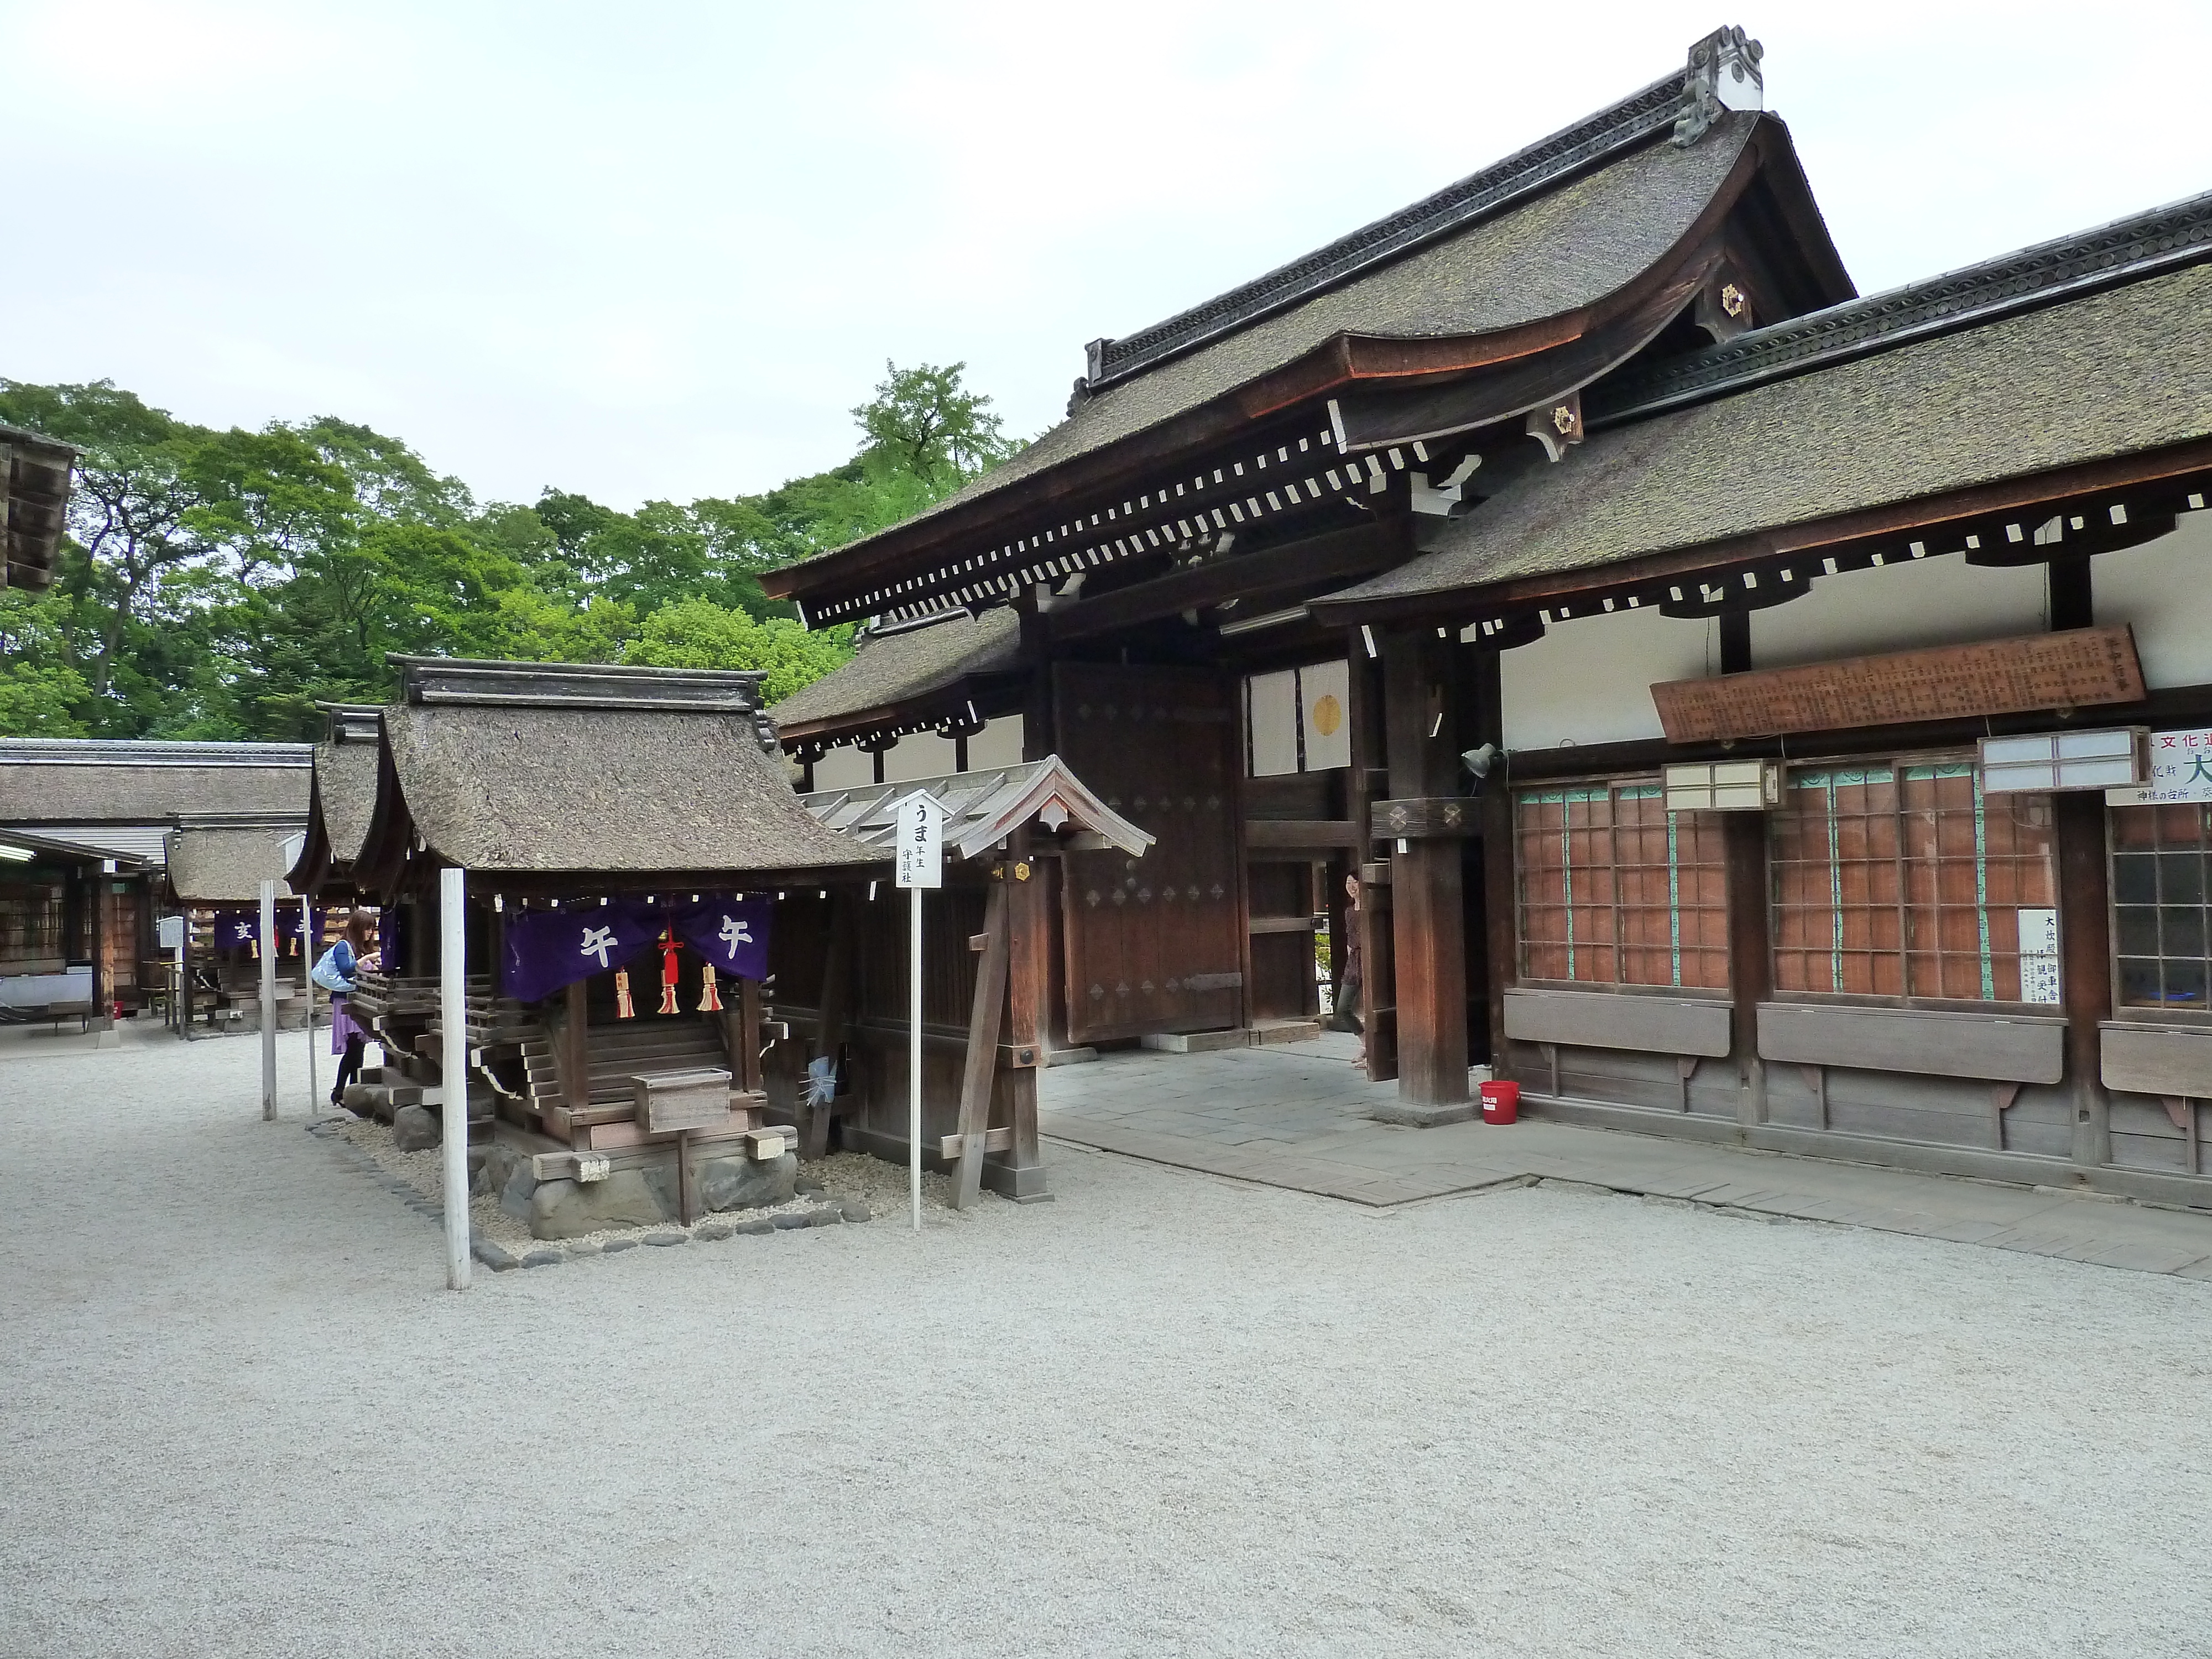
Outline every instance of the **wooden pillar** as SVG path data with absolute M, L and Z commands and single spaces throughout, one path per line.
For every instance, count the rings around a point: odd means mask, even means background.
M 2073 1158 L 2077 1164 L 2094 1167 L 2110 1163 L 2110 1101 L 2101 1082 L 2101 1022 L 2112 1017 L 2112 996 L 2105 805 L 2100 793 L 2061 793 L 2053 797 L 2057 850 L 2063 1008 L 2066 1020 L 2066 1068 L 2073 1095 Z
M 818 1020 L 816 1056 L 829 1059 L 834 1078 L 841 1053 L 851 992 L 851 962 L 855 918 L 854 896 L 842 889 L 833 890 L 823 988 L 817 1006 Z M 829 1126 L 835 1110 L 834 1101 L 810 1109 L 803 1128 L 802 1156 L 811 1161 L 826 1156 Z
M 1741 1124 L 1764 1123 L 1768 1116 L 1765 1069 L 1757 1048 L 1758 1006 L 1771 995 L 1771 967 L 1766 814 L 1759 812 L 1733 811 L 1724 815 L 1723 840 L 1732 1003 L 1731 1060 L 1742 1085 L 1738 1114 Z
M 1023 706 L 1023 758 L 1025 762 L 1042 759 L 1056 751 L 1057 738 L 1050 644 L 1046 619 L 1031 598 L 1015 602 L 1020 620 L 1020 660 L 1030 678 Z
M 92 873 L 88 907 L 91 937 L 92 988 L 95 1011 L 94 1029 L 104 1034 L 113 1033 L 115 979 L 106 926 L 112 904 L 109 879 L 96 869 Z
M 1474 730 L 1466 734 L 1470 747 L 1489 742 L 1500 750 L 1480 789 L 1480 859 L 1485 892 L 1486 1008 L 1493 1073 L 1504 1077 L 1508 1052 L 1504 1027 L 1504 993 L 1518 975 L 1515 835 L 1508 759 L 1504 753 L 1502 699 L 1502 656 L 1499 651 L 1477 648 L 1464 671 L 1474 682 Z
M 1012 1143 L 1004 1157 L 987 1163 L 986 1176 L 994 1190 L 1018 1201 L 1046 1196 L 1037 1117 L 1037 1079 L 1046 1054 L 1052 957 L 1051 933 L 1052 912 L 1046 865 L 1032 859 L 1027 828 L 1018 830 L 1011 843 L 1006 891 L 1008 971 L 1006 1040 L 1011 1062 L 1000 1066 L 997 1087 Z
M 1396 840 L 1391 859 L 1400 1098 L 1414 1106 L 1455 1106 L 1468 1100 L 1462 851 L 1459 836 L 1421 836 Z M 1459 794 L 1455 653 L 1433 627 L 1389 635 L 1383 641 L 1384 720 L 1389 788 L 1394 800 Z
M 1347 780 L 1347 811 L 1359 839 L 1352 854 L 1352 872 L 1362 878 L 1361 898 L 1357 924 L 1363 963 L 1362 1012 L 1367 1076 L 1370 1081 L 1389 1081 L 1398 1077 L 1393 946 L 1388 866 L 1378 859 L 1371 836 L 1371 803 L 1387 794 L 1389 786 L 1383 767 L 1382 663 L 1367 653 L 1368 629 L 1354 629 L 1347 637 L 1349 723 L 1352 765 Z
M 1769 826 L 1766 813 L 1731 812 L 1724 817 L 1723 842 L 1732 1008 L 1730 1061 L 1739 1078 L 1738 1121 L 1747 1126 L 1767 1122 L 1769 1115 L 1764 1063 L 1757 1051 L 1758 1006 L 1771 994 L 1771 883 L 1768 867 Z M 1721 673 L 1748 672 L 1753 665 L 1750 612 L 1726 613 L 1718 617 Z
M 588 1105 L 588 979 L 578 979 L 566 988 L 565 1015 L 562 1034 L 562 1056 L 561 1069 L 564 1103 L 571 1111 L 580 1111 Z
M 992 883 L 987 900 L 981 952 L 972 1001 L 958 1109 L 957 1133 L 960 1146 L 955 1173 L 953 1207 L 964 1210 L 979 1199 L 1007 998 L 1008 969 L 1008 878 L 1012 876 L 1011 861 Z
M 746 1092 L 760 1091 L 763 1087 L 762 1053 L 763 1007 L 760 982 L 750 977 L 738 980 L 738 1007 L 734 1012 L 726 1009 L 725 1020 L 734 1022 L 730 1027 L 738 1088 Z

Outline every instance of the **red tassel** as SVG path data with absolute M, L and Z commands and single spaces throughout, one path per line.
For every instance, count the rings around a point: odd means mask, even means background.
M 723 1005 L 718 994 L 715 969 L 710 962 L 702 965 L 702 989 L 701 1000 L 696 1011 L 702 1013 L 723 1011 Z
M 628 1019 L 635 1017 L 627 969 L 617 969 L 615 978 L 616 996 L 618 1018 Z

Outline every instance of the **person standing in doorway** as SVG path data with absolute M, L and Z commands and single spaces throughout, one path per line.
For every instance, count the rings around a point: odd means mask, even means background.
M 1341 948 L 1342 972 L 1331 1016 L 1337 1029 L 1359 1033 L 1361 1039 L 1360 1052 L 1354 1063 L 1366 1065 L 1366 1036 L 1363 1017 L 1364 969 L 1359 920 L 1360 883 L 1357 873 L 1346 876 L 1345 883 L 1347 902 L 1342 913 L 1345 937 Z
M 373 925 L 365 912 L 356 909 L 349 915 L 343 933 L 314 966 L 314 981 L 331 992 L 331 1052 L 340 1059 L 330 1099 L 333 1106 L 343 1105 L 344 1091 L 361 1071 L 365 1053 L 366 1034 L 350 1013 L 349 998 L 360 971 L 375 971 L 381 958 L 374 950 L 363 951 L 371 939 Z

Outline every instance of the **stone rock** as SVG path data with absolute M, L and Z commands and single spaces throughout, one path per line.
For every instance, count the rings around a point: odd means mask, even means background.
M 518 1258 L 506 1246 L 489 1238 L 478 1237 L 472 1243 L 472 1253 L 476 1258 L 495 1272 L 508 1272 L 520 1265 Z
M 540 1246 L 526 1252 L 520 1260 L 524 1267 L 531 1267 L 558 1264 L 567 1259 L 564 1251 Z
M 755 1218 L 737 1224 L 733 1231 L 742 1235 L 758 1235 L 770 1233 L 776 1230 L 775 1223 L 769 1218 Z
M 532 1197 L 538 1184 L 534 1175 L 531 1160 L 527 1156 L 516 1156 L 507 1164 L 505 1176 L 498 1188 L 501 1212 L 526 1224 L 532 1219 Z M 499 1168 L 498 1163 L 488 1164 L 488 1173 Z M 495 1154 L 507 1149 L 495 1147 Z
M 825 1226 L 842 1224 L 842 1215 L 840 1208 L 833 1206 L 825 1206 L 805 1212 L 808 1224 L 811 1226 Z
M 709 1210 L 720 1212 L 769 1207 L 789 1201 L 794 1194 L 798 1163 L 795 1154 L 786 1152 L 776 1158 L 759 1161 L 740 1157 L 706 1158 L 698 1165 L 696 1190 L 701 1202 Z
M 601 1254 L 603 1247 L 600 1243 L 589 1239 L 571 1242 L 567 1247 L 568 1253 L 572 1259 L 579 1259 Z
M 868 1205 L 863 1200 L 849 1198 L 842 1200 L 840 1206 L 842 1218 L 848 1223 L 865 1223 L 872 1218 L 872 1212 Z
M 793 1183 L 793 1193 L 798 1195 L 814 1195 L 823 1194 L 826 1189 L 819 1180 L 810 1176 L 797 1177 Z
M 442 1138 L 440 1119 L 435 1112 L 419 1104 L 401 1107 L 394 1112 L 392 1122 L 394 1146 L 400 1152 L 414 1152 L 434 1148 L 440 1145 Z
M 682 1231 L 659 1231 L 644 1235 L 643 1243 L 648 1246 L 668 1247 L 684 1244 L 689 1242 L 689 1235 Z
M 787 1212 L 773 1217 L 772 1224 L 775 1230 L 798 1230 L 806 1228 L 811 1224 L 811 1214 L 807 1212 Z
M 698 1224 L 693 1230 L 693 1238 L 703 1242 L 718 1242 L 730 1237 L 736 1230 L 735 1224 L 728 1221 L 711 1219 Z
M 529 1195 L 529 1223 L 532 1236 L 543 1239 L 569 1238 L 610 1228 L 653 1225 L 672 1218 L 665 1196 L 637 1170 L 617 1170 L 602 1181 L 585 1184 L 566 1178 L 539 1182 Z
M 384 1091 L 380 1085 L 356 1082 L 348 1085 L 341 1095 L 341 1105 L 357 1117 L 368 1118 L 373 1115 L 376 1100 Z
M 635 1237 L 618 1237 L 606 1240 L 602 1247 L 602 1254 L 613 1254 L 635 1248 L 639 1241 Z

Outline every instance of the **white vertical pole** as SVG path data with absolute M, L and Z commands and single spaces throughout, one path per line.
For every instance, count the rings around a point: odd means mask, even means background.
M 445 1225 L 449 1289 L 467 1289 L 471 1282 L 471 1231 L 467 1168 L 468 1127 L 465 986 L 465 874 L 461 868 L 451 867 L 441 871 L 442 1066 L 441 1081 Z
M 317 1087 L 317 1069 L 315 1057 L 315 985 L 313 975 L 319 941 L 312 936 L 312 899 L 303 895 L 301 901 L 303 988 L 306 995 L 308 1099 L 308 1117 L 311 1123 L 319 1117 L 319 1098 Z
M 261 1034 L 262 1104 L 264 1121 L 274 1121 L 276 1116 L 276 882 L 264 879 L 259 887 L 259 994 Z
M 911 1203 L 914 1230 L 919 1232 L 921 1227 L 922 1040 L 922 930 L 923 889 L 915 885 L 910 891 L 909 1103 L 909 1154 Z

